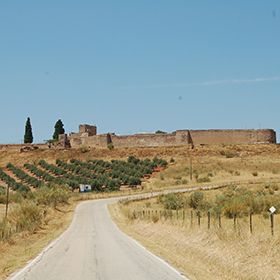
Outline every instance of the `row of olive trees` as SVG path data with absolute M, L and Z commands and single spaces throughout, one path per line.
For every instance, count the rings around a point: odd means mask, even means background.
M 25 144 L 29 144 L 33 143 L 33 135 L 31 121 L 29 117 L 28 116 L 25 127 L 24 142 Z M 60 119 L 56 122 L 56 123 L 54 127 L 55 129 L 53 136 L 53 140 L 58 140 L 60 134 L 65 134 L 64 125 Z

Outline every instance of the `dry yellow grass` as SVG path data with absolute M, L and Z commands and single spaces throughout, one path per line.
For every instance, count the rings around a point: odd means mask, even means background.
M 23 266 L 31 259 L 41 252 L 43 248 L 47 246 L 50 242 L 59 236 L 69 225 L 72 219 L 73 212 L 76 204 L 74 201 L 70 205 L 59 207 L 60 211 L 55 210 L 50 208 L 48 211 L 48 215 L 47 217 L 48 223 L 46 224 L 39 230 L 35 234 L 22 233 L 14 235 L 8 242 L 0 242 L 0 279 L 4 279 L 13 272 Z
M 40 150 L 23 153 L 15 151 L 0 151 L 0 167 L 4 167 L 9 162 L 21 166 L 26 162 L 34 162 L 43 159 L 51 163 L 57 159 L 68 160 L 73 158 L 83 160 L 98 158 L 106 160 L 117 159 L 124 159 L 131 155 L 143 158 L 157 156 L 169 160 L 174 157 L 175 163 L 162 173 L 157 175 L 144 183 L 144 190 L 153 190 L 165 188 L 190 186 L 197 181 L 190 182 L 188 172 L 190 152 L 193 160 L 193 167 L 199 177 L 210 175 L 211 184 L 236 181 L 259 181 L 263 182 L 280 181 L 280 145 L 258 145 L 236 146 L 199 147 L 194 150 L 190 151 L 185 147 L 115 149 L 111 151 L 107 149 L 92 149 L 84 154 L 80 149 L 60 150 Z M 154 223 L 142 221 L 125 226 L 126 222 L 119 212 L 115 211 L 115 217 L 123 228 L 164 258 L 170 257 L 177 267 L 188 272 L 192 279 L 279 279 L 279 275 L 273 278 L 277 269 L 275 262 L 269 260 L 279 258 L 279 252 L 276 245 L 280 242 L 278 238 L 270 239 L 255 236 L 249 239 L 232 239 L 230 234 L 228 238 L 222 239 L 214 232 L 209 233 L 205 231 L 194 229 L 190 230 L 175 224 L 167 223 Z M 35 256 L 52 240 L 65 230 L 71 220 L 74 207 L 78 201 L 74 201 L 69 207 L 67 214 L 58 212 L 53 213 L 54 219 L 44 229 L 39 231 L 34 235 L 18 235 L 8 244 L 0 244 L 0 279 L 6 276 L 17 268 L 23 266 L 27 261 Z M 88 199 L 103 198 L 104 194 L 96 195 L 89 194 L 82 197 L 82 199 Z M 266 270 L 270 271 L 267 278 L 254 278 L 256 273 L 262 274 Z M 224 156 L 227 151 L 237 152 L 238 157 L 228 158 Z M 239 268 L 239 262 L 247 263 L 249 270 Z M 255 261 L 257 269 L 251 269 Z M 258 253 L 256 249 L 261 249 L 263 253 Z M 257 172 L 257 176 L 253 176 L 252 172 Z M 3 206 L 0 211 L 3 216 Z M 248 277 L 244 278 L 245 271 Z
M 278 155 L 268 154 L 266 155 L 251 155 L 244 158 L 237 157 L 235 158 L 226 158 L 222 156 L 216 156 L 202 155 L 194 157 L 192 161 L 193 173 L 193 180 L 190 182 L 189 167 L 189 157 L 183 158 L 180 157 L 176 158 L 176 162 L 164 171 L 158 174 L 146 183 L 144 183 L 145 188 L 152 190 L 172 186 L 185 186 L 197 183 L 197 178 L 210 178 L 208 184 L 225 183 L 235 182 L 262 181 L 260 182 L 280 181 L 280 158 Z
M 191 228 L 189 220 L 185 220 L 184 225 L 181 221 L 173 220 L 173 221 L 161 219 L 155 223 L 150 220 L 133 220 L 127 219 L 118 205 L 110 205 L 110 212 L 120 228 L 139 241 L 156 254 L 162 257 L 175 266 L 192 280 L 212 280 L 234 280 L 238 279 L 243 280 L 280 279 L 280 270 L 278 261 L 280 257 L 280 217 L 277 217 L 276 225 L 278 224 L 273 239 L 270 234 L 269 220 L 265 220 L 261 217 L 254 217 L 254 229 L 255 233 L 252 236 L 249 231 L 248 219 L 238 220 L 237 228 L 234 232 L 232 220 L 223 220 L 223 229 L 218 229 L 217 225 L 208 230 L 206 219 L 202 220 L 200 229 L 195 223 Z
M 115 220 L 122 229 L 158 255 L 167 260 L 192 279 L 218 279 L 229 280 L 238 279 L 243 280 L 280 279 L 280 270 L 278 261 L 280 257 L 280 215 L 275 215 L 275 236 L 271 237 L 270 221 L 262 216 L 253 216 L 253 235 L 250 234 L 248 217 L 238 220 L 235 232 L 233 225 L 233 220 L 223 218 L 222 222 L 223 228 L 219 229 L 216 222 L 216 226 L 211 225 L 211 229 L 207 230 L 207 220 L 204 216 L 201 221 L 201 228 L 198 228 L 195 216 L 191 228 L 189 212 L 182 227 L 182 214 L 178 213 L 181 219 L 166 220 L 155 218 L 131 220 L 133 210 L 153 209 L 158 211 L 162 206 L 157 203 L 157 199 L 147 201 L 135 202 L 120 210 L 118 205 L 111 206 L 110 210 Z M 236 185 L 253 190 L 263 190 L 266 184 L 273 184 L 276 188 L 275 194 L 279 192 L 280 180 L 280 159 L 278 155 L 278 146 L 269 147 L 267 151 L 259 145 L 249 149 L 239 149 L 237 157 L 227 158 L 219 150 L 210 152 L 202 149 L 193 153 L 193 168 L 199 177 L 209 177 L 210 182 L 204 184 L 229 183 L 234 181 Z M 176 162 L 167 169 L 153 178 L 145 184 L 145 188 L 152 190 L 168 186 L 197 184 L 195 179 L 190 183 L 189 176 L 189 157 L 174 156 Z M 221 190 L 205 192 L 205 197 L 214 198 Z M 182 185 L 183 180 L 189 181 Z

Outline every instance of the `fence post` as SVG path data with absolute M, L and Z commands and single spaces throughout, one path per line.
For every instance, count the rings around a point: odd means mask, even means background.
M 185 217 L 185 210 L 183 210 L 183 223 L 184 225 Z
M 176 209 L 176 217 L 178 221 L 179 216 L 178 209 Z
M 219 228 L 223 227 L 222 226 L 221 219 L 221 214 L 219 212 L 218 217 Z
M 253 214 L 254 213 L 250 212 L 250 220 L 249 218 L 250 224 L 250 232 L 252 235 L 253 231 L 252 218 Z
M 233 218 L 234 224 L 234 230 L 236 230 L 236 222 L 237 216 L 238 215 L 234 214 L 234 220 Z
M 209 210 L 207 214 L 208 220 L 208 231 L 210 229 L 211 217 L 210 211 Z
M 193 225 L 193 211 L 191 211 L 191 228 Z
M 197 212 L 198 224 L 199 228 L 201 223 L 200 218 L 201 218 L 200 211 Z
M 274 233 L 274 213 L 272 213 L 270 214 L 271 228 L 271 234 L 273 237 Z

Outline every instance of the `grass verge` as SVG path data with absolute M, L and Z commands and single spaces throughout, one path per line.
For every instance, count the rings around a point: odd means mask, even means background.
M 114 220 L 123 231 L 137 240 L 152 252 L 166 260 L 192 280 L 196 279 L 203 280 L 234 280 L 238 279 L 243 280 L 279 279 L 279 266 L 278 262 L 280 255 L 280 238 L 279 234 L 272 237 L 269 233 L 269 222 L 264 228 L 268 230 L 261 230 L 250 236 L 247 220 L 245 218 L 238 221 L 238 230 L 234 232 L 232 221 L 230 219 L 223 221 L 223 229 L 220 229 L 216 226 L 212 226 L 210 230 L 207 230 L 207 221 L 202 221 L 201 226 L 193 225 L 192 227 L 188 221 L 184 224 L 180 221 L 160 219 L 130 219 L 126 212 L 131 210 L 131 206 L 127 207 L 119 204 L 109 205 L 110 212 Z M 263 229 L 263 218 L 255 219 L 254 223 L 256 228 Z M 278 216 L 276 223 L 280 222 Z
M 68 205 L 61 206 L 56 209 L 48 209 L 48 212 L 46 216 L 46 223 L 41 227 L 33 233 L 29 233 L 25 231 L 15 234 L 7 241 L 3 242 L 4 241 L 0 242 L 0 279 L 5 279 L 12 273 L 25 265 L 31 259 L 35 258 L 49 243 L 55 239 L 62 233 L 67 229 L 71 222 L 74 210 L 78 202 L 73 202 Z

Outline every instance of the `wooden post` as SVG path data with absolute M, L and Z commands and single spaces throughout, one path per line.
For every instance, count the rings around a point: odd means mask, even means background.
M 9 201 L 9 188 L 10 188 L 8 183 L 7 187 L 6 202 L 5 217 L 5 222 L 7 219 L 8 215 Z
M 221 214 L 219 212 L 218 217 L 219 228 L 223 227 L 222 226 L 221 219 Z
M 207 214 L 208 220 L 208 231 L 210 229 L 211 215 L 209 210 Z
M 270 214 L 271 228 L 271 234 L 273 237 L 274 233 L 274 213 L 272 213 Z
M 234 224 L 234 230 L 236 230 L 236 222 L 237 216 L 238 215 L 234 214 L 234 220 L 233 218 Z
M 176 210 L 176 217 L 178 221 L 179 215 L 178 210 Z
M 191 217 L 190 215 L 191 221 L 191 228 L 193 225 L 193 211 L 191 211 Z
M 250 221 L 250 232 L 252 235 L 253 231 L 252 218 L 253 214 L 254 213 L 250 212 L 249 223 Z
M 183 210 L 183 224 L 185 220 L 185 210 Z
M 200 218 L 201 219 L 200 211 L 197 212 L 198 224 L 199 228 L 201 223 L 201 222 Z

